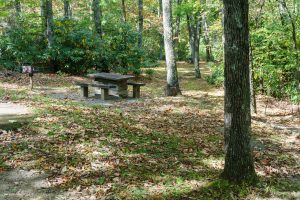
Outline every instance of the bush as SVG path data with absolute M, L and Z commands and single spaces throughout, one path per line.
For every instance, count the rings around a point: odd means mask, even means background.
M 52 48 L 47 48 L 46 41 L 40 30 L 30 24 L 24 22 L 24 26 L 19 28 L 14 27 L 6 32 L 4 36 L 0 38 L 0 67 L 8 69 L 13 69 L 25 63 L 28 63 L 34 66 L 42 67 L 46 66 L 52 68 L 52 71 L 59 71 L 71 74 L 84 74 L 90 69 L 107 72 L 112 70 L 124 74 L 133 74 L 137 75 L 141 74 L 141 63 L 143 59 L 144 52 L 137 47 L 137 38 L 138 34 L 127 23 L 115 24 L 108 24 L 103 40 L 94 32 L 90 30 L 90 24 L 83 20 L 80 21 L 72 20 L 59 19 L 55 20 L 54 41 Z
M 224 82 L 224 65 L 223 63 L 221 64 L 213 64 L 211 67 L 211 75 L 205 78 L 208 83 L 214 85 L 218 86 L 222 86 Z

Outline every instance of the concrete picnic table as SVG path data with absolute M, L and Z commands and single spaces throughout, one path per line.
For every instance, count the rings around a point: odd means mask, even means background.
M 124 75 L 112 73 L 93 73 L 95 74 L 90 74 L 86 75 L 90 78 L 93 78 L 95 81 L 100 82 L 106 84 L 112 84 L 117 86 L 118 91 L 118 95 L 123 98 L 127 98 L 128 96 L 128 86 L 127 81 L 130 79 L 134 78 L 136 76 L 130 75 Z

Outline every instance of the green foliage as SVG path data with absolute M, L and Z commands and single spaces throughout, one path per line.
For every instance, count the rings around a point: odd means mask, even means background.
M 156 71 L 150 68 L 149 68 L 145 70 L 145 74 L 151 79 L 153 76 L 155 72 Z
M 211 75 L 206 77 L 206 81 L 210 84 L 218 86 L 222 86 L 224 82 L 224 65 L 223 63 L 221 64 L 214 64 L 210 66 L 211 70 Z
M 54 44 L 52 48 L 47 48 L 46 41 L 43 35 L 34 27 L 29 25 L 18 28 L 15 27 L 8 30 L 4 36 L 0 38 L 0 66 L 9 69 L 14 69 L 23 64 L 28 63 L 39 67 L 43 66 L 54 69 L 52 70 L 72 74 L 81 74 L 85 73 L 89 70 L 108 71 L 113 70 L 125 74 L 129 73 L 138 75 L 142 73 L 140 69 L 144 52 L 136 46 L 137 36 L 137 32 L 133 31 L 130 25 L 122 23 L 120 24 L 108 24 L 105 37 L 102 39 L 94 32 L 90 28 L 90 22 L 82 20 L 82 21 L 58 19 L 55 22 L 55 30 Z
M 298 86 L 299 82 L 297 75 L 299 68 L 299 63 L 300 53 L 292 48 L 292 42 L 289 35 L 287 35 L 285 31 L 289 31 L 287 27 L 283 27 L 279 24 L 270 24 L 262 28 L 255 30 L 252 36 L 253 58 L 254 80 L 256 88 L 263 86 L 261 90 L 267 94 L 275 97 L 280 98 L 290 97 L 293 102 L 299 102 L 300 98 L 300 94 Z

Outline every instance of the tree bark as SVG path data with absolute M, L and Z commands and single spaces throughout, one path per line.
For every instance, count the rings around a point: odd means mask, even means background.
M 139 18 L 138 16 L 139 28 L 139 32 L 138 43 L 138 47 L 141 48 L 143 47 L 143 23 L 144 19 L 143 12 L 143 0 L 138 0 L 138 12 Z
M 173 43 L 172 30 L 171 19 L 172 21 L 171 14 L 171 4 L 170 0 L 164 0 L 162 1 L 163 13 L 163 24 L 164 34 L 165 54 L 166 58 L 167 74 L 167 78 L 166 95 L 169 96 L 176 96 L 176 95 L 181 93 L 179 86 L 178 76 L 177 69 L 174 52 Z
M 64 0 L 64 18 L 66 19 L 70 19 L 72 15 L 72 13 L 70 4 L 70 0 Z
M 103 34 L 102 27 L 102 19 L 101 21 L 102 15 L 100 3 L 100 0 L 93 0 L 92 5 L 93 15 L 95 27 L 96 32 L 97 32 L 100 37 L 101 39 Z
M 225 124 L 225 165 L 222 177 L 227 180 L 234 182 L 239 182 L 244 181 L 251 182 L 256 181 L 256 175 L 252 156 L 252 152 L 250 143 L 251 133 L 250 95 L 249 66 L 249 30 L 248 19 L 249 7 L 248 0 L 223 0 L 224 4 L 224 28 L 225 44 L 224 48 L 225 58 L 225 113 L 224 118 Z

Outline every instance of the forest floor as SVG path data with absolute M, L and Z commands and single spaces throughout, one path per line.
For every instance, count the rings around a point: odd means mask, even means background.
M 224 163 L 223 138 L 223 88 L 217 88 L 207 84 L 204 79 L 196 80 L 193 73 L 193 66 L 180 62 L 178 68 L 181 87 L 183 95 L 176 97 L 165 97 L 163 88 L 165 84 L 165 70 L 163 66 L 156 68 L 153 77 L 143 76 L 138 80 L 145 82 L 146 86 L 142 90 L 142 99 L 117 100 L 104 102 L 91 98 L 87 100 L 80 97 L 78 88 L 73 83 L 84 78 L 80 77 L 48 74 L 35 74 L 35 89 L 31 91 L 27 90 L 28 76 L 20 75 L 0 79 L 0 101 L 16 103 L 34 109 L 34 119 L 18 128 L 0 131 L 0 199 L 143 199 L 300 199 L 300 116 L 297 106 L 292 106 L 287 102 L 261 96 L 257 96 L 258 114 L 252 116 L 252 142 L 256 170 L 260 181 L 256 186 L 249 186 L 244 184 L 234 185 L 219 179 Z M 210 72 L 206 66 L 202 70 L 204 78 Z

